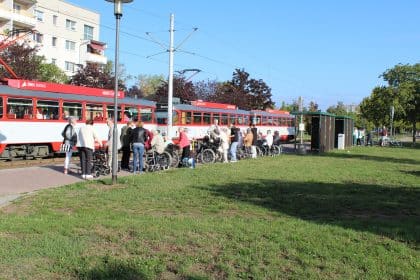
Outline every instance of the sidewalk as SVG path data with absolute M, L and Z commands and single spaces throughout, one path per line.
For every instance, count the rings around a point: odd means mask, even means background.
M 25 194 L 31 193 L 41 189 L 51 188 L 79 182 L 83 180 L 77 172 L 77 166 L 71 166 L 69 174 L 63 174 L 63 169 L 62 164 L 58 165 L 24 168 L 6 169 L 0 170 L 0 207 L 7 205 L 7 204 Z M 119 176 L 130 174 L 126 172 L 119 172 Z

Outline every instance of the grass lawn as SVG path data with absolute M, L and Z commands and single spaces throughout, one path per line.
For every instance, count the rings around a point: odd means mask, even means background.
M 35 195 L 25 197 L 0 210 L 0 279 L 420 279 L 420 149 L 401 148 L 360 147 L 345 151 L 337 151 L 321 156 L 282 155 L 278 157 L 241 161 L 234 164 L 217 164 L 136 176 L 120 177 L 118 186 L 111 186 L 109 179 L 76 184 L 39 192 Z

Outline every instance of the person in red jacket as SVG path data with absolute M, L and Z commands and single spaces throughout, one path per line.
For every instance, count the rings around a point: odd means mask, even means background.
M 185 130 L 186 130 L 185 128 L 181 127 L 180 127 L 178 131 L 179 131 L 179 146 L 182 150 L 181 163 L 184 158 L 189 158 L 190 156 L 190 141 L 188 136 Z

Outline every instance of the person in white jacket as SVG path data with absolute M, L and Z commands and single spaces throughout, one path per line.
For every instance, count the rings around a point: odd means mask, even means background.
M 95 148 L 95 142 L 97 142 L 99 146 L 102 146 L 93 128 L 93 120 L 87 120 L 86 125 L 80 128 L 78 138 L 78 145 L 81 165 L 82 177 L 84 179 L 93 179 L 92 172 L 92 168 L 93 152 Z
M 220 136 L 220 141 L 221 141 L 219 149 L 221 149 L 223 156 L 223 162 L 226 163 L 228 162 L 228 158 L 229 140 L 228 134 L 227 132 L 227 128 L 222 128 L 220 131 L 219 138 Z

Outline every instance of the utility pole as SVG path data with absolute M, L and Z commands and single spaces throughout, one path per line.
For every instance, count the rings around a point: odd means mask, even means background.
M 172 132 L 173 108 L 173 83 L 174 61 L 174 52 L 179 50 L 180 46 L 187 41 L 193 32 L 197 31 L 199 28 L 194 28 L 193 30 L 178 46 L 174 47 L 174 14 L 170 14 L 170 39 L 169 46 L 163 43 L 161 43 L 152 37 L 152 35 L 149 31 L 145 33 L 151 38 L 153 42 L 159 45 L 165 49 L 165 51 L 154 54 L 146 57 L 147 58 L 167 52 L 169 52 L 169 67 L 168 88 L 168 102 L 167 131 L 167 135 L 171 138 L 175 136 Z M 190 52 L 182 51 L 188 53 Z
M 174 14 L 170 14 L 170 35 L 169 56 L 169 67 L 168 88 L 168 107 L 167 128 L 167 134 L 170 140 L 173 136 L 172 133 L 172 129 L 173 107 L 173 72 L 174 48 L 173 43 L 174 45 Z

